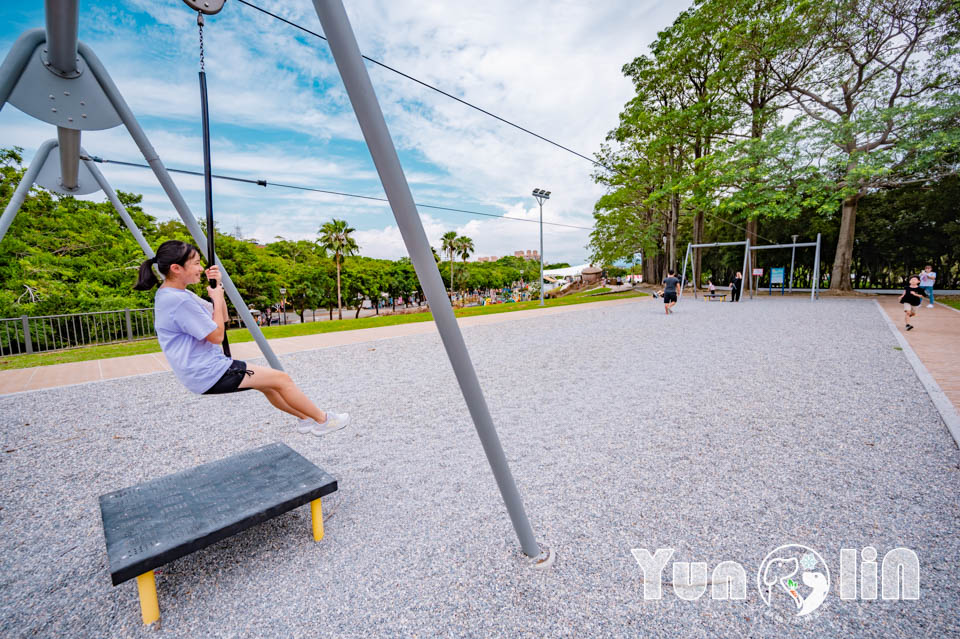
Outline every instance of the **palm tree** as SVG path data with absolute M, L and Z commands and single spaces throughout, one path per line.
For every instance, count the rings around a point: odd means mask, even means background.
M 318 231 L 318 243 L 324 250 L 333 252 L 337 270 L 337 291 L 338 319 L 342 319 L 341 274 L 341 262 L 343 257 L 357 254 L 359 250 L 357 243 L 350 235 L 355 229 L 347 226 L 347 221 L 334 219 L 322 225 Z
M 473 241 L 471 238 L 464 236 L 459 236 L 455 241 L 457 252 L 463 260 L 464 266 L 464 274 L 465 272 L 465 264 L 468 257 L 473 253 L 474 249 Z
M 453 254 L 458 251 L 457 240 L 457 236 L 456 231 L 449 231 L 442 236 L 441 250 L 449 255 L 450 265 L 450 293 L 452 296 L 453 282 Z

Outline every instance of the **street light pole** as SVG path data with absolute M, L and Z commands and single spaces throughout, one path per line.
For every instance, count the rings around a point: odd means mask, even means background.
M 551 191 L 535 188 L 532 193 L 539 203 L 540 213 L 540 253 L 539 257 L 540 261 L 540 280 L 539 284 L 540 292 L 540 306 L 544 306 L 544 291 L 543 268 L 544 263 L 543 248 L 542 206 L 544 201 L 549 199 Z

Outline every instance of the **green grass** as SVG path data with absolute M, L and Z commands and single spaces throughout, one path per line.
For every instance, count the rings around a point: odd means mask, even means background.
M 960 310 L 960 298 L 950 297 L 952 298 L 941 298 L 936 301 L 938 301 L 955 309 Z
M 127 356 L 161 351 L 156 339 L 134 342 L 88 347 L 37 354 L 0 357 L 0 370 L 6 370 Z M 282 326 L 262 327 L 266 339 L 273 339 L 421 322 L 433 321 L 432 314 L 427 312 L 400 315 L 376 316 L 354 319 L 312 322 Z M 553 300 L 545 300 L 544 307 L 553 307 L 644 296 L 644 293 L 628 292 L 591 297 L 598 292 L 605 292 L 610 289 L 597 289 L 592 291 L 574 294 Z M 510 303 L 460 309 L 455 312 L 457 317 L 469 317 L 535 309 L 539 308 L 539 299 L 527 302 Z M 230 343 L 241 343 L 254 340 L 246 329 L 230 329 L 228 333 Z

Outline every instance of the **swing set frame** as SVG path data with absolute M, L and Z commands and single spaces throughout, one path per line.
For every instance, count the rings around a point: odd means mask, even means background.
M 79 0 L 46 0 L 46 27 L 25 31 L 14 43 L 0 66 L 0 109 L 9 102 L 28 115 L 57 127 L 58 139 L 43 142 L 0 218 L 1 242 L 34 184 L 64 195 L 83 195 L 103 190 L 147 257 L 156 255 L 102 174 L 80 144 L 81 130 L 102 130 L 124 125 L 209 264 L 211 256 L 220 268 L 223 287 L 271 367 L 282 371 L 281 364 L 264 337 L 223 265 L 213 255 L 212 206 L 209 202 L 209 148 L 205 149 L 205 180 L 207 185 L 210 243 L 110 75 L 90 47 L 78 40 Z M 531 559 L 534 569 L 552 566 L 556 554 L 537 542 L 446 291 L 351 26 L 341 0 L 314 0 L 313 4 L 411 260 L 428 301 L 441 338 L 524 555 Z M 220 10 L 222 0 L 201 3 L 185 0 L 194 10 L 211 3 L 210 14 Z
M 746 282 L 750 285 L 750 272 L 753 266 L 753 251 L 771 249 L 789 248 L 793 249 L 791 260 L 789 289 L 793 291 L 793 278 L 795 262 L 795 248 L 816 247 L 813 265 L 813 276 L 811 286 L 811 302 L 819 298 L 819 269 L 821 242 L 821 234 L 817 233 L 816 241 L 799 243 L 763 245 L 751 245 L 749 239 L 742 241 L 694 244 L 688 243 L 684 259 L 681 277 L 681 284 L 678 299 L 682 297 L 686 282 L 688 263 L 693 270 L 691 257 L 693 249 L 729 246 L 744 246 L 743 266 L 741 272 Z M 692 273 L 694 279 L 691 279 L 694 297 L 696 299 L 698 284 L 696 280 L 696 273 Z M 751 299 L 754 294 L 754 286 L 749 286 Z M 744 301 L 741 287 L 741 294 L 737 301 Z

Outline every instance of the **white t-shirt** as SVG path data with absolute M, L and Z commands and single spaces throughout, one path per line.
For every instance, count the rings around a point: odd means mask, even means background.
M 929 272 L 923 271 L 919 274 L 920 284 L 921 287 L 933 287 L 935 282 L 936 272 L 932 271 Z
M 213 305 L 188 290 L 162 286 L 155 295 L 155 326 L 161 348 L 173 371 L 184 386 L 194 393 L 201 394 L 211 388 L 229 368 L 232 360 L 224 354 L 221 347 L 206 340 L 206 336 L 218 328 L 213 319 Z

